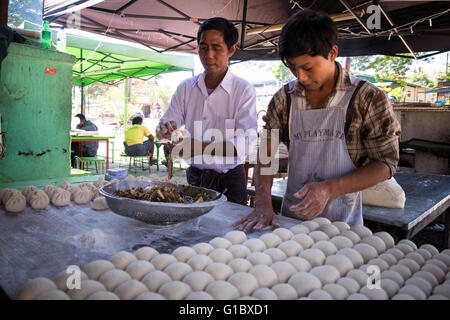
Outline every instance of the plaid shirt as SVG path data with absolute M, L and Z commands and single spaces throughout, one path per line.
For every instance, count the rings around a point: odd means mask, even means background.
M 396 172 L 399 158 L 399 138 L 401 131 L 400 125 L 395 115 L 391 104 L 385 92 L 367 81 L 360 89 L 355 98 L 354 103 L 353 116 L 346 137 L 346 142 L 350 158 L 357 168 L 368 162 L 380 161 L 386 164 L 390 169 L 391 176 Z M 268 130 L 279 129 L 280 140 L 289 147 L 287 138 L 288 124 L 288 117 L 286 105 L 286 95 L 283 87 L 273 96 L 268 106 L 267 112 L 263 119 L 265 123 L 264 128 Z M 343 69 L 340 64 L 336 62 L 339 72 L 336 86 L 332 93 L 320 104 L 319 108 L 331 108 L 330 102 L 338 90 L 352 90 L 356 85 L 352 83 L 347 70 Z M 290 91 L 292 98 L 306 99 L 304 87 L 298 81 Z M 304 104 L 306 110 L 312 109 L 310 104 L 306 100 Z

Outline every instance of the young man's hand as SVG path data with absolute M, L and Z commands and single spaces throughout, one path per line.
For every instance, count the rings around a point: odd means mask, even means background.
M 300 199 L 305 198 L 298 204 L 288 208 L 302 219 L 308 220 L 312 219 L 321 213 L 324 209 L 328 201 L 331 197 L 331 193 L 330 188 L 327 182 L 323 181 L 324 182 L 313 182 L 305 184 L 300 190 L 293 195 L 296 198 Z
M 177 128 L 175 121 L 168 121 L 170 122 L 160 123 L 156 128 L 156 137 L 159 139 L 170 139 L 173 131 L 175 131 Z
M 254 231 L 258 231 L 268 226 L 272 226 L 276 228 L 280 227 L 277 216 L 276 215 L 271 208 L 265 207 L 260 207 L 254 209 L 250 214 L 243 218 L 233 223 L 233 227 L 239 226 L 237 229 L 246 233 Z

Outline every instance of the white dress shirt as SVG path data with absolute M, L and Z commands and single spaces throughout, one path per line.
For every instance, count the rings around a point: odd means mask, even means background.
M 169 107 L 159 122 L 175 121 L 178 128 L 185 126 L 191 137 L 207 142 L 231 141 L 237 150 L 238 157 L 221 157 L 195 156 L 187 162 L 200 169 L 210 169 L 224 173 L 240 164 L 244 163 L 251 150 L 255 147 L 257 138 L 256 92 L 252 85 L 245 80 L 236 76 L 229 69 L 220 84 L 209 95 L 205 84 L 205 72 L 185 80 L 178 86 L 171 100 Z M 211 129 L 218 129 L 223 137 L 222 139 L 216 135 L 210 136 Z M 197 122 L 197 130 L 194 130 L 194 122 Z

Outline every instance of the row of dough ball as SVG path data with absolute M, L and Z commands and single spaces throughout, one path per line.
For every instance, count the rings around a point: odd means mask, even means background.
M 250 298 L 249 293 L 255 298 L 285 299 L 330 297 L 321 291 L 334 292 L 333 298 L 362 298 L 368 274 L 353 267 L 353 261 L 359 261 L 356 265 L 361 268 L 365 262 L 375 259 L 376 255 L 366 243 L 361 243 L 361 248 L 372 252 L 373 258 L 370 254 L 363 257 L 357 250 L 350 248 L 341 248 L 342 253 L 326 255 L 315 247 L 304 250 L 299 256 L 285 254 L 295 252 L 299 248 L 289 240 L 296 237 L 292 231 L 302 229 L 296 226 L 289 230 L 280 228 L 257 239 L 248 239 L 244 233 L 237 231 L 228 232 L 224 238 L 217 237 L 206 243 L 200 243 L 192 247 L 180 247 L 171 254 L 161 254 L 149 247 L 139 249 L 134 255 L 127 252 L 121 252 L 111 258 L 111 262 L 98 261 L 91 263 L 104 273 L 106 269 L 98 267 L 108 265 L 107 269 L 114 268 L 127 271 L 132 279 L 122 278 L 135 285 L 128 285 L 145 291 L 145 284 L 150 292 L 147 298 L 156 298 L 155 293 L 170 299 L 198 299 L 211 297 L 218 299 Z M 410 244 L 405 240 L 397 245 L 409 254 Z M 398 248 L 388 248 L 395 249 L 389 257 L 386 252 L 385 258 L 392 263 L 394 254 L 399 255 Z M 273 247 L 279 242 L 288 243 L 283 250 Z M 137 285 L 135 281 L 144 281 L 144 286 Z M 436 255 L 437 250 L 430 245 L 430 250 Z M 276 257 L 273 264 L 268 262 L 271 257 Z M 99 278 L 95 275 L 89 277 L 92 281 Z M 163 281 L 171 283 L 162 288 Z M 129 298 L 129 295 L 120 295 L 121 298 Z M 366 293 L 372 298 L 378 298 L 372 294 Z M 108 285 L 109 291 L 116 289 Z M 266 253 L 270 249 L 273 255 Z M 387 279 L 382 284 L 391 282 Z M 246 248 L 253 250 L 250 254 Z M 240 259 L 235 256 L 243 255 Z M 309 238 L 302 236 L 303 240 Z M 281 237 L 287 241 L 282 242 Z M 296 250 L 291 250 L 292 245 Z
M 60 207 L 68 205 L 72 199 L 76 204 L 86 204 L 93 200 L 93 209 L 100 210 L 107 209 L 105 198 L 99 196 L 99 190 L 102 186 L 111 183 L 100 178 L 92 184 L 85 182 L 78 185 L 74 186 L 67 182 L 57 187 L 53 185 L 47 185 L 41 190 L 33 186 L 27 186 L 23 188 L 21 192 L 15 189 L 5 188 L 0 191 L 0 203 L 4 203 L 6 211 L 18 213 L 23 211 L 28 203 L 35 210 L 45 209 L 50 202 L 55 206 Z

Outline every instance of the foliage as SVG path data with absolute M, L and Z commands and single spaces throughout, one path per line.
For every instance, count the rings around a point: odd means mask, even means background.
M 290 81 L 295 79 L 295 77 L 292 73 L 283 63 L 279 62 L 277 64 L 270 66 L 269 65 L 269 69 L 273 74 L 277 80 L 286 80 Z
M 411 83 L 430 88 L 432 88 L 436 85 L 435 84 L 431 79 L 429 79 L 427 74 L 421 70 L 416 72 L 415 72 L 411 79 Z
M 8 23 L 13 26 L 16 27 L 20 26 L 23 22 L 25 20 L 38 24 L 42 24 L 42 10 L 43 0 L 9 0 L 8 17 Z

